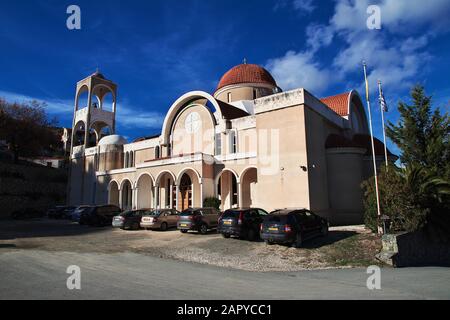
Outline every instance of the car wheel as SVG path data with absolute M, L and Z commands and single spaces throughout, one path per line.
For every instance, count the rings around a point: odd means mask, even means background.
M 293 244 L 294 247 L 297 248 L 301 248 L 303 241 L 302 236 L 300 232 L 298 232 L 296 236 L 296 238 Z
M 161 224 L 160 230 L 163 231 L 167 231 L 168 227 L 167 222 L 166 224 L 165 222 Z
M 329 229 L 327 225 L 323 225 L 325 226 L 322 226 L 321 233 L 322 237 L 326 237 L 328 235 Z
M 273 242 L 269 240 L 265 240 L 265 244 L 270 246 L 274 244 Z
M 189 230 L 180 230 L 181 233 L 186 234 L 188 231 Z
M 249 229 L 247 235 L 247 239 L 250 241 L 255 241 L 256 235 L 255 231 L 253 229 Z
M 231 237 L 231 235 L 229 234 L 224 234 L 226 233 L 222 234 L 223 238 L 226 238 L 227 239 Z
M 199 230 L 202 235 L 206 235 L 208 231 L 208 226 L 206 224 L 203 224 L 200 226 L 200 230 Z

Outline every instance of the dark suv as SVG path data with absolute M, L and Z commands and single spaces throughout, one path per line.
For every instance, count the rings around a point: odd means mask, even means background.
M 219 216 L 219 211 L 214 208 L 190 208 L 180 213 L 178 220 L 177 227 L 182 233 L 186 233 L 190 230 L 198 231 L 202 234 L 207 234 L 208 230 L 217 227 Z
M 326 236 L 328 233 L 328 222 L 325 218 L 320 217 L 308 210 L 304 209 L 293 209 L 291 210 L 285 209 L 283 210 L 278 210 L 265 217 L 260 229 L 261 238 L 268 244 L 278 243 L 289 244 L 297 247 L 301 247 L 303 241 L 318 236 Z
M 112 226 L 113 217 L 121 213 L 121 209 L 119 207 L 112 205 L 103 205 L 101 206 L 94 206 L 82 212 L 80 216 L 79 224 L 85 225 L 96 226 Z
M 218 232 L 221 233 L 224 238 L 230 238 L 231 236 L 235 236 L 241 238 L 245 238 L 253 242 L 258 237 L 261 223 L 263 222 L 264 217 L 268 215 L 267 211 L 257 208 L 246 208 L 244 209 L 234 209 L 226 210 L 220 218 L 218 224 Z

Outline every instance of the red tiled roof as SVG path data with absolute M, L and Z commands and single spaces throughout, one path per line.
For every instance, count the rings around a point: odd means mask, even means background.
M 348 116 L 349 109 L 348 111 L 349 100 L 351 92 L 348 92 L 320 99 L 323 103 L 327 105 L 328 107 L 341 116 Z
M 267 84 L 277 86 L 276 82 L 272 76 L 267 70 L 260 66 L 253 64 L 242 64 L 234 67 L 226 73 L 221 79 L 217 88 L 218 90 L 226 86 L 231 85 L 245 83 L 256 83 Z

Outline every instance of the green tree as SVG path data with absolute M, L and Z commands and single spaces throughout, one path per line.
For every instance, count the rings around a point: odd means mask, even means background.
M 10 103 L 0 98 L 0 139 L 7 142 L 14 156 L 14 162 L 17 163 L 20 156 L 35 156 L 42 155 L 43 151 L 54 149 L 60 143 L 59 138 L 52 127 L 56 124 L 56 120 L 49 120 L 45 111 L 45 104 L 34 101 L 27 103 Z
M 438 108 L 432 113 L 431 97 L 427 96 L 423 87 L 415 86 L 411 92 L 412 102 L 411 106 L 401 101 L 399 105 L 400 119 L 397 126 L 389 122 L 387 130 L 388 137 L 398 146 L 401 151 L 400 159 L 402 163 L 402 168 L 391 165 L 387 171 L 384 167 L 380 170 L 379 178 L 380 204 L 382 213 L 390 217 L 394 230 L 414 231 L 425 228 L 429 233 L 442 239 L 447 238 L 450 234 L 450 163 L 449 140 L 450 120 L 448 114 L 442 114 Z M 364 204 L 366 209 L 365 220 L 367 226 L 373 230 L 377 228 L 377 221 L 375 193 L 373 183 L 373 177 L 362 184 L 365 194 Z
M 400 119 L 397 125 L 388 121 L 386 132 L 387 136 L 398 146 L 401 151 L 400 160 L 405 166 L 422 166 L 426 168 L 439 176 L 450 179 L 450 144 L 449 140 L 450 126 L 450 118 L 447 113 L 442 114 L 438 108 L 432 113 L 432 97 L 426 95 L 425 90 L 422 86 L 416 85 L 411 92 L 412 104 L 400 102 L 398 108 L 400 115 Z

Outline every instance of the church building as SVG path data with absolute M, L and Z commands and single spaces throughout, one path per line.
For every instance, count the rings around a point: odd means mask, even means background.
M 258 207 L 269 211 L 282 208 L 307 208 L 328 219 L 334 225 L 363 223 L 363 194 L 361 183 L 373 174 L 370 136 L 364 104 L 355 90 L 326 98 L 317 98 L 303 88 L 283 92 L 269 72 L 261 66 L 245 63 L 228 70 L 220 80 L 214 93 L 195 91 L 184 94 L 169 106 L 160 135 L 128 141 L 116 132 L 117 85 L 97 72 L 77 83 L 70 153 L 69 205 L 102 204 L 115 204 L 124 210 L 146 208 L 175 208 L 181 211 L 190 207 L 202 207 L 205 199 L 213 197 L 221 201 L 221 210 L 236 207 Z M 383 161 L 384 145 L 376 138 L 375 147 L 378 165 Z

